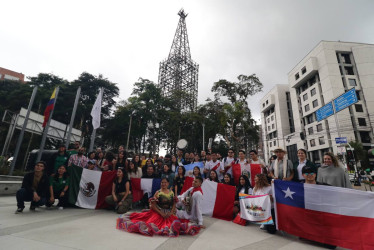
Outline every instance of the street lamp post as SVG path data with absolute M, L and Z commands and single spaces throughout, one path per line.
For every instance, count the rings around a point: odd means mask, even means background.
M 202 125 L 203 129 L 203 151 L 205 151 L 205 124 L 203 121 Z
M 128 133 L 126 147 L 126 152 L 128 151 L 129 141 L 131 129 L 132 121 L 132 116 L 136 113 L 135 109 L 130 115 L 130 120 Z

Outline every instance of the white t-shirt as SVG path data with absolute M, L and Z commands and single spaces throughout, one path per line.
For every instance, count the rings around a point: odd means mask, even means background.
M 302 169 L 305 165 L 306 164 L 306 160 L 302 161 L 304 162 L 299 162 L 299 164 L 297 168 L 298 174 L 298 176 L 299 180 L 303 180 L 305 179 L 302 174 Z
M 234 158 L 232 157 L 226 157 L 221 161 L 221 165 L 220 169 L 223 170 L 225 169 L 225 166 L 231 166 L 231 165 L 234 160 Z M 226 173 L 228 173 L 232 176 L 233 175 L 232 172 L 232 168 L 230 167 Z

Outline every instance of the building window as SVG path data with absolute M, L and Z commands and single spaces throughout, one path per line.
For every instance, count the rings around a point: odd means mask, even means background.
M 272 116 L 271 117 L 271 121 L 275 120 L 274 119 L 274 115 Z
M 266 100 L 266 106 L 268 104 L 268 100 Z
M 303 95 L 303 99 L 305 102 L 308 98 L 308 97 L 307 93 Z
M 357 101 L 361 100 L 360 93 L 360 91 L 356 91 L 357 100 L 359 100 Z
M 276 128 L 275 127 L 273 123 L 272 125 L 272 129 Z
M 300 77 L 298 72 L 296 75 L 295 73 L 295 80 L 298 80 Z
M 314 118 L 313 114 L 310 114 L 310 115 L 306 117 L 307 121 L 307 124 L 310 124 L 314 122 Z
M 319 143 L 320 145 L 324 145 L 325 144 L 325 140 L 324 137 L 319 137 Z
M 268 128 L 269 132 L 271 130 L 269 125 Z
M 344 62 L 342 63 L 351 64 L 350 55 L 348 54 L 341 54 L 341 57 L 344 59 L 342 61 Z
M 311 91 L 311 96 L 314 96 L 316 93 L 316 88 L 313 88 Z
M 308 130 L 308 134 L 311 135 L 313 134 L 313 127 L 309 127 Z
M 360 126 L 366 126 L 366 119 L 364 118 L 358 118 L 359 127 Z
M 351 66 L 345 66 L 344 68 L 346 76 L 347 75 L 354 75 L 353 67 Z
M 349 81 L 349 85 L 352 86 L 357 86 L 356 81 L 355 79 L 348 79 Z
M 265 107 L 265 103 L 263 103 L 263 107 Z
M 272 147 L 272 142 L 268 143 L 270 144 L 270 147 Z
M 318 106 L 318 100 L 317 99 L 312 102 L 313 108 L 314 108 Z
M 356 113 L 357 112 L 363 112 L 363 108 L 361 104 L 355 104 Z
M 365 131 L 360 131 L 359 134 L 360 132 L 361 142 L 364 143 L 371 143 L 370 135 L 369 132 Z
M 276 141 L 273 142 L 274 146 L 276 146 Z
M 313 147 L 315 146 L 315 139 L 311 139 L 310 142 L 310 146 Z
M 306 67 L 304 67 L 301 69 L 301 73 L 304 74 L 306 73 Z
M 305 112 L 307 112 L 311 109 L 310 108 L 309 104 L 305 105 L 304 108 Z
M 270 123 L 270 118 L 267 118 L 267 122 Z
M 323 129 L 322 124 L 318 124 L 316 127 L 318 133 L 319 132 L 323 131 Z

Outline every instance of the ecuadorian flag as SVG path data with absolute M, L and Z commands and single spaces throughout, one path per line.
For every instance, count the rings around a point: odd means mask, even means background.
M 56 88 L 55 88 L 51 96 L 47 106 L 44 112 L 44 118 L 43 125 L 41 126 L 45 127 L 49 119 L 51 111 L 53 110 L 56 98 Z

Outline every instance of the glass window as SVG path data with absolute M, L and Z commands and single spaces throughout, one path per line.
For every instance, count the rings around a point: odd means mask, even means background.
M 308 130 L 308 134 L 311 135 L 313 134 L 313 127 L 309 127 Z
M 352 86 L 357 86 L 356 81 L 355 79 L 348 79 L 349 81 L 349 85 Z
M 354 75 L 353 67 L 351 66 L 345 66 L 344 68 L 346 76 L 347 75 Z
M 360 91 L 356 91 L 357 100 L 361 100 L 360 93 Z
M 314 96 L 316 93 L 316 88 L 313 88 L 311 91 L 311 96 Z
M 324 137 L 319 137 L 319 144 L 321 145 L 325 144 L 325 140 Z
M 304 74 L 306 73 L 306 67 L 304 67 L 301 69 L 301 73 Z
M 296 75 L 295 73 L 295 80 L 298 80 L 300 77 L 298 72 Z
M 360 126 L 366 126 L 366 119 L 364 118 L 358 118 L 359 127 Z
M 363 108 L 361 104 L 355 104 L 356 113 L 357 112 L 363 112 Z
M 269 125 L 268 128 L 269 132 L 271 129 Z
M 266 100 L 266 106 L 268 104 L 268 100 Z
M 365 131 L 361 131 L 359 132 L 360 134 L 361 142 L 364 143 L 371 143 L 370 135 L 369 132 Z
M 314 108 L 318 106 L 318 100 L 314 100 L 312 103 L 313 107 Z
M 275 127 L 273 123 L 272 125 L 272 129 L 276 128 Z
M 273 142 L 274 146 L 276 146 L 276 141 Z
M 312 113 L 311 115 L 307 116 L 307 124 L 310 124 L 314 122 L 314 117 Z
M 313 147 L 315 146 L 315 139 L 311 139 L 310 142 L 310 146 Z
M 305 105 L 304 108 L 305 112 L 307 112 L 311 109 L 310 108 L 309 104 Z
M 351 64 L 350 55 L 348 54 L 341 54 L 342 59 L 343 63 L 350 64 Z
M 271 121 L 275 120 L 274 119 L 274 115 L 272 116 L 271 117 Z
M 270 147 L 272 147 L 272 142 L 269 143 Z
M 307 93 L 303 95 L 303 99 L 305 102 L 308 98 L 308 97 Z
M 319 124 L 315 127 L 317 128 L 317 132 L 319 132 L 323 131 L 323 129 L 322 124 Z

